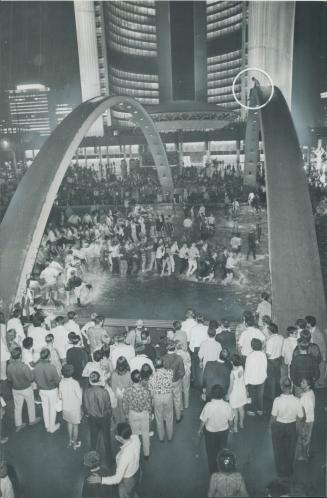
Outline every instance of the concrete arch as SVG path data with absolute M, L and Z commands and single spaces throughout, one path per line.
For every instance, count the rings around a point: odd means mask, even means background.
M 0 253 L 1 257 L 0 294 L 6 308 L 20 298 L 25 286 L 27 277 L 31 273 L 42 236 L 54 201 L 69 164 L 79 144 L 95 120 L 105 111 L 113 106 L 117 106 L 123 111 L 132 115 L 132 120 L 142 129 L 154 159 L 163 193 L 166 197 L 171 197 L 173 192 L 173 181 L 165 150 L 159 134 L 151 118 L 142 105 L 129 96 L 114 96 L 110 97 L 97 97 L 85 102 L 80 105 L 59 125 L 48 139 L 21 181 L 13 197 L 0 226 Z
M 278 87 L 274 87 L 274 96 L 268 105 L 257 111 L 249 113 L 249 125 L 257 139 L 257 143 L 252 142 L 252 148 L 258 150 L 259 132 L 259 119 L 264 149 L 267 198 L 270 266 L 273 312 L 273 319 L 278 325 L 281 332 L 285 334 L 287 326 L 294 324 L 294 319 L 313 314 L 317 318 L 319 327 L 326 328 L 327 318 L 325 295 L 314 220 L 302 155 L 293 121 L 287 103 Z M 252 89 L 250 101 L 260 106 L 266 102 L 271 90 L 270 86 Z M 255 177 L 255 170 L 248 178 L 248 186 Z

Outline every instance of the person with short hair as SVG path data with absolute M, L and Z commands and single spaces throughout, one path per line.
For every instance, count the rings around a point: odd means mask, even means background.
M 76 321 L 77 315 L 75 311 L 69 311 L 67 314 L 67 320 L 65 324 L 64 325 L 67 330 L 67 332 L 74 332 L 78 335 L 80 335 L 80 328 L 77 322 Z
M 187 342 L 187 336 L 186 332 L 182 329 L 182 324 L 179 320 L 175 320 L 173 323 L 173 340 L 177 343 L 181 343 L 184 351 L 187 351 L 188 347 Z
M 150 391 L 142 385 L 140 371 L 135 369 L 131 374 L 132 386 L 126 388 L 123 397 L 123 409 L 125 414 L 128 418 L 133 434 L 141 435 L 143 447 L 143 452 L 146 459 L 149 459 L 150 453 L 150 436 L 149 432 L 150 426 L 150 422 L 152 415 L 152 407 Z
M 227 398 L 233 411 L 234 417 L 234 424 L 233 429 L 234 433 L 238 432 L 238 424 L 241 430 L 244 428 L 244 408 L 247 403 L 247 394 L 244 377 L 244 370 L 242 365 L 242 361 L 240 356 L 235 354 L 231 358 L 232 370 L 230 374 L 230 383 L 228 391 Z
M 122 445 L 120 450 L 116 456 L 116 473 L 112 476 L 105 477 L 95 476 L 91 476 L 88 478 L 88 482 L 93 484 L 100 483 L 103 485 L 118 485 L 118 493 L 120 498 L 135 498 L 138 496 L 136 490 L 139 480 L 139 473 L 140 451 L 141 447 L 139 437 L 135 434 L 133 434 L 131 427 L 128 423 L 118 423 L 115 439 Z
M 7 464 L 3 460 L 0 464 L 0 496 L 3 498 L 15 498 L 15 490 L 12 482 L 9 476 L 9 470 Z
M 310 343 L 305 340 L 300 338 L 298 341 L 298 354 L 294 355 L 294 352 L 290 368 L 290 378 L 292 379 L 294 386 L 294 390 L 295 396 L 300 397 L 302 393 L 301 382 L 302 378 L 309 378 L 312 382 L 316 382 L 319 378 L 320 373 L 318 364 L 316 360 L 313 356 L 308 353 Z
M 47 334 L 47 330 L 44 326 L 44 318 L 37 313 L 32 320 L 32 324 L 28 328 L 27 336 L 33 338 L 34 360 L 35 362 L 39 360 L 40 354 L 41 349 L 46 347 L 45 338 Z
M 99 372 L 94 371 L 89 374 L 89 384 L 83 394 L 83 403 L 84 411 L 87 417 L 90 432 L 91 448 L 95 452 L 101 436 L 105 449 L 108 466 L 112 463 L 111 434 L 111 420 L 112 410 L 110 398 L 108 391 L 105 389 L 101 380 Z
M 156 358 L 156 351 L 154 347 L 152 346 L 151 341 L 151 336 L 149 331 L 148 330 L 144 330 L 143 332 L 142 330 L 141 336 L 142 346 L 144 347 L 143 354 L 145 354 L 154 364 L 154 362 Z
M 265 388 L 266 396 L 272 401 L 276 396 L 280 394 L 280 382 L 281 374 L 282 356 L 282 352 L 284 340 L 283 336 L 279 334 L 277 324 L 271 323 L 268 327 L 270 334 L 270 336 L 266 342 L 267 368 L 267 376 Z
M 186 410 L 189 406 L 189 397 L 191 378 L 191 358 L 190 354 L 188 350 L 184 350 L 184 344 L 177 342 L 176 347 L 176 353 L 182 358 L 184 366 L 185 373 L 182 379 L 182 405 Z
M 23 339 L 25 338 L 25 334 L 23 325 L 21 319 L 21 310 L 19 309 L 14 309 L 10 318 L 7 323 L 7 330 L 15 330 L 16 332 L 16 340 L 19 346 L 23 345 L 22 344 Z
M 315 395 L 311 384 L 311 380 L 307 378 L 303 378 L 300 385 L 303 392 L 300 399 L 300 404 L 303 410 L 303 419 L 297 421 L 297 432 L 298 434 L 295 455 L 296 460 L 304 461 L 308 461 L 310 454 L 310 448 L 312 432 L 315 418 Z
M 57 415 L 56 407 L 58 399 L 58 387 L 60 380 L 60 378 L 56 369 L 50 362 L 50 349 L 45 348 L 40 351 L 40 360 L 35 366 L 34 370 L 35 380 L 37 384 L 42 404 L 43 417 L 46 430 L 50 433 L 56 432 L 60 427 L 60 423 L 56 423 L 56 413 Z
M 281 382 L 281 388 L 282 394 L 274 400 L 272 408 L 270 426 L 271 424 L 272 441 L 276 468 L 278 476 L 283 478 L 288 477 L 293 473 L 293 466 L 296 444 L 296 421 L 303 418 L 303 411 L 299 399 L 292 395 L 292 383 L 290 378 L 284 378 Z
M 209 399 L 211 390 L 214 385 L 219 384 L 223 388 L 224 392 L 224 396 L 226 395 L 229 387 L 230 381 L 230 377 L 231 367 L 228 361 L 229 359 L 229 353 L 226 349 L 222 349 L 217 357 L 215 361 L 208 361 L 204 370 L 203 374 L 203 378 L 202 387 L 203 397 L 208 400 Z
M 81 442 L 78 439 L 78 431 L 81 420 L 82 392 L 80 385 L 73 377 L 74 369 L 73 365 L 69 364 L 65 364 L 62 368 L 62 375 L 63 377 L 59 385 L 59 398 L 62 402 L 62 410 L 63 420 L 67 422 L 69 441 L 68 446 L 73 448 L 75 450 L 81 446 Z
M 110 357 L 112 365 L 113 370 L 115 370 L 118 358 L 123 357 L 129 362 L 133 358 L 135 357 L 135 351 L 134 347 L 129 344 L 125 344 L 125 338 L 123 334 L 115 336 L 115 341 L 110 350 Z
M 124 394 L 126 388 L 132 385 L 130 368 L 129 364 L 127 360 L 123 355 L 117 358 L 115 369 L 112 373 L 110 381 L 111 387 L 113 390 L 117 400 L 117 406 L 114 410 L 114 417 L 117 423 L 126 422 L 126 415 L 124 414 L 122 401 Z
M 246 358 L 244 374 L 244 378 L 251 401 L 247 414 L 251 416 L 257 415 L 262 416 L 263 414 L 263 402 L 264 386 L 267 376 L 267 359 L 266 355 L 262 350 L 262 343 L 258 338 L 253 338 L 251 342 L 251 347 L 252 351 Z
M 316 317 L 309 315 L 305 317 L 307 324 L 307 328 L 310 332 L 311 336 L 311 342 L 318 346 L 321 354 L 321 361 L 319 365 L 320 375 L 315 387 L 318 388 L 322 388 L 326 386 L 326 372 L 327 372 L 326 368 L 327 364 L 326 349 L 326 341 L 322 332 L 317 326 Z
M 176 354 L 176 345 L 174 341 L 169 341 L 167 345 L 167 353 L 162 357 L 164 368 L 168 369 L 173 371 L 172 387 L 174 408 L 175 410 L 176 422 L 178 423 L 183 419 L 182 410 L 182 380 L 185 374 L 184 362 L 180 355 Z
M 263 327 L 263 322 L 262 320 L 263 316 L 269 316 L 271 319 L 272 311 L 271 304 L 269 301 L 269 294 L 266 292 L 262 292 L 261 295 L 261 300 L 257 307 L 256 312 L 256 313 L 258 317 L 258 323 L 259 327 Z
M 107 337 L 108 333 L 104 326 L 104 316 L 98 315 L 95 319 L 95 326 L 89 328 L 86 332 L 90 346 L 90 350 L 92 357 L 95 351 L 101 348 L 104 342 L 103 339 Z
M 282 356 L 283 360 L 282 371 L 285 375 L 283 376 L 290 377 L 290 367 L 292 360 L 294 351 L 297 345 L 297 328 L 293 326 L 289 326 L 286 331 L 288 336 L 284 340 L 282 350 Z
M 35 363 L 34 359 L 33 350 L 33 340 L 31 337 L 27 337 L 23 340 L 22 347 L 23 345 L 22 352 L 22 361 L 32 370 L 34 370 Z
M 265 340 L 265 336 L 255 325 L 253 314 L 252 313 L 244 316 L 244 322 L 246 326 L 245 330 L 241 334 L 239 338 L 238 343 L 239 351 L 243 358 L 245 362 L 247 356 L 253 351 L 251 346 L 251 342 L 253 338 L 260 340 L 264 344 Z
M 54 337 L 52 333 L 50 333 L 46 335 L 45 339 L 46 343 L 46 347 L 50 350 L 50 363 L 55 366 L 59 376 L 61 376 L 61 371 L 62 365 L 59 354 L 57 350 L 54 346 Z
M 211 475 L 210 480 L 208 494 L 208 498 L 233 497 L 248 497 L 246 486 L 242 475 L 236 470 L 236 458 L 233 452 L 227 449 L 223 449 L 218 455 L 217 460 L 217 470 Z
M 7 369 L 7 381 L 11 384 L 14 403 L 14 415 L 16 431 L 17 433 L 27 425 L 22 422 L 22 415 L 24 402 L 26 402 L 28 412 L 29 424 L 34 425 L 40 421 L 40 418 L 36 418 L 35 411 L 35 402 L 33 388 L 34 372 L 26 364 L 22 362 L 22 351 L 20 347 L 15 347 L 11 353 L 11 359 L 9 362 Z
M 220 343 L 215 340 L 216 334 L 216 330 L 214 327 L 210 327 L 210 322 L 209 327 L 207 333 L 207 339 L 202 342 L 199 349 L 198 355 L 200 362 L 200 366 L 203 372 L 208 361 L 216 361 L 217 357 L 219 357 L 222 347 Z
M 64 316 L 57 316 L 55 319 L 55 327 L 50 330 L 54 337 L 54 341 L 53 344 L 55 348 L 58 352 L 62 363 L 66 360 L 66 354 L 68 347 L 69 342 L 68 339 L 68 333 L 73 331 L 68 331 L 64 323 Z
M 80 383 L 82 379 L 82 374 L 84 369 L 88 362 L 88 354 L 82 346 L 81 337 L 74 332 L 68 333 L 68 338 L 70 347 L 68 347 L 66 355 L 66 363 L 71 364 L 74 369 L 72 377 Z
M 155 361 L 155 371 L 151 377 L 148 386 L 153 399 L 154 412 L 156 423 L 159 441 L 164 443 L 165 435 L 165 428 L 166 430 L 168 441 L 171 441 L 173 437 L 173 379 L 173 371 L 165 368 L 161 358 L 157 358 Z
M 232 410 L 229 404 L 223 400 L 224 390 L 221 386 L 217 384 L 212 387 L 210 395 L 211 400 L 206 403 L 201 413 L 200 418 L 199 437 L 204 432 L 207 455 L 210 475 L 216 470 L 216 461 L 218 453 L 227 445 L 228 435 L 229 430 L 232 426 L 233 418 Z

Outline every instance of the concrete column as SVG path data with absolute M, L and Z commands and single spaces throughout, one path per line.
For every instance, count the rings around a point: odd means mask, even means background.
M 197 1 L 193 3 L 193 13 L 194 35 L 194 72 L 195 100 L 206 102 L 207 100 L 207 50 L 206 27 L 206 2 L 202 1 Z
M 289 107 L 291 107 L 292 83 L 293 52 L 294 36 L 295 2 L 289 1 L 277 2 L 273 1 L 250 1 L 249 6 L 248 37 L 248 67 L 256 67 L 267 71 L 275 84 L 280 88 Z M 261 85 L 268 85 L 267 81 L 262 80 Z
M 172 75 L 171 41 L 170 30 L 170 2 L 166 1 L 156 1 L 156 18 L 157 36 L 158 58 L 159 91 L 160 102 L 173 101 Z
M 98 53 L 96 33 L 95 14 L 93 1 L 82 1 L 75 0 L 74 3 L 76 29 L 78 49 L 80 77 L 82 98 L 82 102 L 101 95 L 100 78 L 98 64 Z M 101 116 L 91 127 L 86 136 L 103 136 L 103 121 Z

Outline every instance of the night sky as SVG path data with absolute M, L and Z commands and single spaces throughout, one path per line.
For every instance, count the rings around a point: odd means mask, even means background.
M 76 106 L 80 101 L 80 90 L 77 45 L 75 27 L 73 1 L 34 2 L 0 2 L 0 116 L 4 116 L 5 110 L 4 90 L 15 87 L 19 83 L 42 83 L 56 91 L 55 100 L 59 102 L 66 102 Z M 297 2 L 295 34 L 293 101 L 294 118 L 299 127 L 315 125 L 319 112 L 319 92 L 327 89 L 322 87 L 321 76 L 322 60 L 327 58 L 327 47 L 323 45 L 323 33 L 327 31 L 327 15 L 322 16 L 322 12 L 327 10 L 327 2 Z

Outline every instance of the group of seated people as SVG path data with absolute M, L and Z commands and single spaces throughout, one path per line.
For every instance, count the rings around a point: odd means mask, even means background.
M 31 426 L 42 421 L 36 414 L 35 401 L 41 403 L 44 428 L 51 435 L 61 428 L 56 411 L 62 412 L 62 418 L 67 427 L 67 446 L 73 450 L 91 449 L 85 458 L 95 462 L 100 458 L 97 452 L 99 439 L 103 441 L 105 452 L 104 460 L 109 468 L 113 463 L 113 452 L 111 442 L 111 428 L 116 428 L 116 438 L 123 446 L 118 455 L 116 472 L 106 478 L 92 471 L 85 482 L 85 490 L 93 486 L 118 484 L 122 492 L 127 487 L 127 478 L 131 489 L 125 496 L 132 497 L 139 480 L 139 467 L 141 446 L 145 462 L 149 459 L 151 451 L 152 420 L 155 420 L 157 436 L 160 442 L 173 440 L 174 434 L 190 402 L 190 386 L 204 400 L 200 418 L 199 437 L 204 436 L 210 474 L 209 497 L 228 496 L 247 496 L 246 484 L 240 475 L 234 480 L 231 490 L 219 473 L 227 469 L 235 473 L 235 456 L 226 450 L 230 433 L 246 430 L 246 416 L 262 418 L 266 414 L 271 416 L 272 439 L 277 476 L 281 479 L 292 476 L 294 460 L 309 462 L 311 437 L 315 418 L 315 390 L 325 386 L 326 377 L 326 348 L 324 339 L 313 316 L 298 319 L 287 330 L 287 337 L 283 336 L 271 319 L 271 305 L 267 294 L 263 293 L 255 313 L 247 310 L 243 315 L 243 321 L 234 328 L 227 320 L 206 320 L 204 316 L 187 309 L 184 321 L 176 320 L 164 334 L 151 333 L 140 319 L 135 325 L 117 333 L 107 328 L 104 317 L 95 314 L 81 327 L 73 310 L 66 316 L 48 317 L 37 308 L 28 322 L 22 315 L 22 309 L 18 304 L 6 324 L 1 314 L 1 380 L 8 382 L 12 389 L 15 411 L 14 420 L 16 432 L 23 430 L 27 424 L 22 417 L 23 404 L 27 403 L 28 421 Z M 134 461 L 133 472 L 120 461 L 127 442 L 133 446 Z M 79 426 L 83 415 L 87 419 L 90 443 L 80 440 Z M 224 468 L 221 460 L 223 454 L 230 464 Z M 2 431 L 2 444 L 9 437 Z M 217 476 L 217 457 L 220 471 Z

